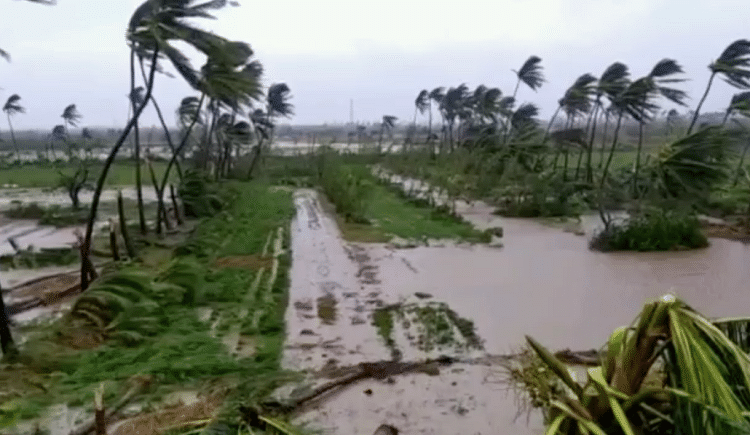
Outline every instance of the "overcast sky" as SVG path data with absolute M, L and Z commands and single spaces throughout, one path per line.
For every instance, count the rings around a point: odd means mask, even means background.
M 265 67 L 265 83 L 286 82 L 292 90 L 296 113 L 291 124 L 348 122 L 350 98 L 354 101 L 355 120 L 376 121 L 385 114 L 398 116 L 401 121 L 412 121 L 415 98 L 420 89 L 467 84 L 472 88 L 479 84 L 500 87 L 506 95 L 513 92 L 516 76 L 512 73 L 532 54 L 541 56 L 547 83 L 536 93 L 522 86 L 518 98 L 541 106 L 543 118 L 550 116 L 564 90 L 582 73 L 600 74 L 614 60 L 628 64 L 634 77 L 645 75 L 657 61 L 668 56 L 681 62 L 686 72 L 683 87 L 691 96 L 690 109 L 699 101 L 709 75 L 707 66 L 733 40 L 750 38 L 746 0 L 429 0 L 315 0 L 240 0 L 241 6 L 218 12 L 216 21 L 201 20 L 201 26 L 231 39 L 249 42 Z M 12 63 L 0 62 L 0 103 L 13 93 L 19 93 L 28 112 L 13 119 L 16 128 L 53 128 L 65 106 L 74 102 L 83 115 L 82 126 L 122 127 L 126 121 L 129 83 L 128 50 L 124 38 L 126 24 L 140 0 L 58 0 L 58 5 L 49 7 L 18 0 L 0 0 L 0 47 L 12 54 Z M 154 93 L 173 124 L 174 110 L 182 97 L 196 93 L 180 80 L 160 75 Z M 722 110 L 736 90 L 717 80 L 703 111 Z M 145 114 L 145 126 L 158 122 L 149 109 Z M 3 119 L 0 130 L 7 128 Z

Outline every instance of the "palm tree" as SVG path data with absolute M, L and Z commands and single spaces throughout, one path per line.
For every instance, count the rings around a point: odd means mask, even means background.
M 724 126 L 731 115 L 735 112 L 748 113 L 750 110 L 750 91 L 746 91 L 744 92 L 738 93 L 732 96 L 730 103 L 725 112 L 725 115 L 722 121 L 722 126 Z
M 440 108 L 443 119 L 447 121 L 447 133 L 450 147 L 450 151 L 453 151 L 454 143 L 454 138 L 453 134 L 455 122 L 462 110 L 467 98 L 468 88 L 466 84 L 462 84 L 455 88 L 452 87 L 447 90 L 440 104 Z
M 172 44 L 176 41 L 184 42 L 205 54 L 229 58 L 237 55 L 235 48 L 224 38 L 197 28 L 187 20 L 194 17 L 213 18 L 207 11 L 222 8 L 228 4 L 224 1 L 211 1 L 196 4 L 195 0 L 182 0 L 173 2 L 145 1 L 135 11 L 129 23 L 126 35 L 127 42 L 134 47 L 139 58 L 150 59 L 150 70 L 143 104 L 137 107 L 128 123 L 107 157 L 97 183 L 92 200 L 91 209 L 81 250 L 82 254 L 81 285 L 83 290 L 88 288 L 89 278 L 95 276 L 95 272 L 88 256 L 91 250 L 91 242 L 100 198 L 108 172 L 119 150 L 150 99 L 152 94 L 159 55 L 163 54 L 183 78 L 194 88 L 199 89 L 200 79 L 198 72 L 193 68 L 188 58 Z
M 628 83 L 629 72 L 628 67 L 624 64 L 619 62 L 615 62 L 607 67 L 600 77 L 595 90 L 595 98 L 593 111 L 591 115 L 591 131 L 588 146 L 586 181 L 593 182 L 593 172 L 592 163 L 593 147 L 596 134 L 596 125 L 599 111 L 602 107 L 602 97 L 607 97 L 610 101 L 624 90 Z
M 64 125 L 56 125 L 48 137 L 49 143 L 49 151 L 51 152 L 52 158 L 50 159 L 49 154 L 47 159 L 53 160 L 57 159 L 54 150 L 54 143 L 57 141 L 67 142 L 67 135 L 66 130 Z
M 545 80 L 542 72 L 543 68 L 540 64 L 542 59 L 532 54 L 524 63 L 518 71 L 513 70 L 517 77 L 517 83 L 513 94 L 513 98 L 516 98 L 519 87 L 522 82 L 535 91 L 540 87 Z
M 722 74 L 727 82 L 733 87 L 741 89 L 746 89 L 750 88 L 750 40 L 740 39 L 729 45 L 722 53 L 718 59 L 710 64 L 709 67 L 711 74 L 705 91 L 695 110 L 693 117 L 686 135 L 690 135 L 700 114 L 700 110 L 707 97 L 712 85 L 713 80 L 717 74 Z
M 439 107 L 445 95 L 445 91 L 443 87 L 435 87 L 429 94 L 429 107 L 428 111 L 429 115 L 428 134 L 428 141 L 431 145 L 431 154 L 433 158 L 435 155 L 435 148 L 433 140 L 432 125 L 432 104 L 434 101 L 437 105 Z
M 668 137 L 671 136 L 678 121 L 680 117 L 679 112 L 675 109 L 670 109 L 666 115 L 665 121 L 666 133 Z
M 21 113 L 25 113 L 25 108 L 19 104 L 20 96 L 16 94 L 9 97 L 2 109 L 6 114 L 13 144 L 16 153 L 16 157 L 20 162 L 20 152 L 15 138 L 14 133 L 13 127 L 11 121 L 11 116 Z
M 387 131 L 390 136 L 396 120 L 399 118 L 389 115 L 385 115 L 382 117 L 382 121 L 380 125 L 380 129 L 378 147 L 378 153 L 381 154 L 382 141 L 384 132 Z
M 430 95 L 429 91 L 425 89 L 420 92 L 415 100 L 415 104 L 414 121 L 413 121 L 415 136 L 416 136 L 417 117 L 417 113 L 424 114 L 424 112 L 428 110 L 430 105 Z
M 560 111 L 563 110 L 567 113 L 572 112 L 579 114 L 588 113 L 591 109 L 591 98 L 594 92 L 593 83 L 597 81 L 596 77 L 588 73 L 586 73 L 577 78 L 573 85 L 568 88 L 562 98 L 558 102 L 558 106 L 548 124 L 543 141 L 546 142 L 552 127 Z
M 251 118 L 259 137 L 251 163 L 248 172 L 248 178 L 252 177 L 253 171 L 261 155 L 264 140 L 271 141 L 274 127 L 274 118 L 278 116 L 290 117 L 293 113 L 293 106 L 289 101 L 291 98 L 291 91 L 287 84 L 283 83 L 278 83 L 269 87 L 265 112 L 259 109 L 254 112 Z
M 82 117 L 82 116 L 78 111 L 75 104 L 69 104 L 64 110 L 61 116 L 64 121 L 64 125 L 67 135 L 68 131 L 68 125 L 75 127 L 77 126 L 78 122 Z
M 141 158 L 140 153 L 140 136 L 138 120 L 136 118 L 133 130 L 133 155 L 135 163 L 135 178 L 136 186 L 137 206 L 139 218 L 139 227 L 142 235 L 147 235 L 147 230 L 144 205 L 143 203 L 142 186 Z M 141 105 L 145 105 L 144 96 L 144 88 L 140 86 L 135 88 L 135 50 L 131 50 L 131 90 L 128 97 L 130 105 L 130 110 L 134 111 Z
M 687 95 L 684 91 L 669 87 L 667 84 L 682 82 L 684 79 L 669 78 L 675 74 L 679 74 L 683 73 L 683 69 L 675 60 L 669 59 L 663 59 L 655 65 L 651 72 L 646 76 L 644 85 L 641 89 L 641 106 L 646 109 L 644 114 L 639 121 L 639 136 L 633 182 L 633 193 L 637 195 L 637 183 L 641 162 L 641 155 L 643 144 L 643 132 L 645 124 L 656 112 L 658 106 L 650 102 L 657 97 L 661 96 L 676 104 L 684 106 Z

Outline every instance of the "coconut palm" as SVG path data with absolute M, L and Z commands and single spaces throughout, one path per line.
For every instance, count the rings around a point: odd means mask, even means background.
M 378 146 L 379 150 L 379 153 L 381 153 L 380 149 L 382 145 L 383 133 L 387 131 L 390 137 L 392 134 L 392 130 L 394 126 L 396 121 L 398 118 L 394 116 L 390 115 L 385 115 L 382 117 L 382 121 L 380 125 L 379 138 Z
M 142 173 L 141 169 L 142 161 L 140 151 L 140 131 L 138 121 L 136 118 L 133 129 L 133 155 L 135 163 L 135 177 L 136 187 L 137 205 L 139 220 L 139 228 L 142 235 L 147 234 L 147 230 L 142 190 Z M 131 49 L 131 62 L 130 66 L 131 70 L 131 90 L 128 97 L 131 109 L 134 113 L 138 106 L 145 105 L 144 90 L 142 86 L 135 87 L 135 51 Z
M 593 84 L 598 80 L 593 75 L 586 73 L 577 78 L 575 82 L 567 89 L 564 95 L 558 102 L 558 106 L 550 120 L 543 140 L 546 142 L 552 127 L 560 111 L 563 110 L 567 113 L 573 112 L 579 114 L 584 114 L 590 112 L 592 103 L 591 99 L 594 92 Z
M 675 61 L 671 59 L 664 59 L 657 63 L 649 74 L 645 79 L 643 86 L 639 88 L 641 101 L 640 105 L 646 109 L 643 116 L 639 118 L 639 135 L 635 166 L 633 181 L 633 193 L 637 195 L 637 187 L 639 172 L 641 164 L 641 156 L 643 144 L 644 127 L 646 122 L 655 114 L 658 107 L 652 101 L 657 97 L 661 96 L 676 104 L 684 106 L 687 95 L 684 91 L 667 86 L 673 83 L 678 83 L 684 81 L 684 79 L 672 78 L 673 75 L 683 73 L 682 67 Z
M 675 109 L 670 109 L 666 115 L 665 121 L 666 133 L 668 137 L 671 136 L 680 117 L 679 112 Z
M 731 99 L 730 103 L 725 112 L 725 115 L 722 121 L 722 126 L 724 126 L 731 115 L 736 112 L 746 113 L 750 113 L 750 91 L 747 91 L 735 94 L 734 94 Z
M 435 87 L 429 94 L 429 107 L 428 111 L 429 115 L 428 126 L 428 137 L 427 139 L 430 144 L 431 154 L 434 158 L 435 152 L 435 148 L 433 140 L 432 125 L 432 112 L 433 102 L 439 107 L 444 97 L 445 93 L 444 87 Z
M 425 89 L 420 92 L 415 100 L 415 105 L 414 120 L 413 122 L 415 135 L 416 135 L 417 113 L 423 114 L 429 109 L 430 103 L 430 95 L 429 91 Z
M 66 130 L 64 125 L 56 125 L 48 136 L 48 147 L 49 145 L 48 154 L 48 159 L 55 160 L 56 156 L 54 150 L 54 144 L 58 141 L 63 142 L 67 142 L 67 135 Z M 51 151 L 51 159 L 49 154 Z
M 517 77 L 517 83 L 513 95 L 515 99 L 519 88 L 522 82 L 535 91 L 543 84 L 545 80 L 542 72 L 543 68 L 540 64 L 542 59 L 532 54 L 524 63 L 518 71 L 513 70 Z
M 452 87 L 447 90 L 440 104 L 440 109 L 443 119 L 447 121 L 447 132 L 450 149 L 453 152 L 454 142 L 454 138 L 453 133 L 456 120 L 460 115 L 468 96 L 468 88 L 466 84 L 462 84 L 457 87 Z
M 606 97 L 610 100 L 624 91 L 629 82 L 629 74 L 628 67 L 624 64 L 619 62 L 615 62 L 607 67 L 600 77 L 596 87 L 595 93 L 594 106 L 591 115 L 591 130 L 587 149 L 588 153 L 587 158 L 587 165 L 586 178 L 587 182 L 593 182 L 593 174 L 592 161 L 593 149 L 599 112 L 602 108 L 602 97 Z M 602 152 L 602 162 L 603 160 L 603 150 Z
M 68 130 L 68 125 L 73 126 L 71 127 L 76 127 L 82 116 L 78 111 L 75 104 L 69 104 L 64 110 L 61 116 L 63 119 L 66 132 L 67 134 Z
M 240 49 L 224 38 L 197 28 L 188 20 L 192 18 L 211 18 L 210 10 L 223 8 L 228 2 L 218 0 L 199 3 L 193 0 L 181 0 L 179 1 L 146 1 L 137 8 L 131 18 L 127 28 L 126 39 L 139 57 L 150 61 L 149 72 L 143 104 L 137 107 L 135 112 L 110 152 L 98 179 L 92 200 L 91 209 L 82 246 L 82 263 L 81 286 L 84 291 L 88 286 L 90 277 L 95 276 L 92 265 L 88 257 L 100 198 L 108 172 L 119 150 L 151 97 L 160 54 L 166 57 L 179 74 L 194 88 L 199 89 L 200 77 L 187 57 L 172 44 L 178 41 L 189 45 L 208 55 L 227 59 L 236 58 Z
M 255 148 L 248 172 L 248 178 L 252 177 L 253 171 L 261 156 L 261 151 L 265 141 L 271 141 L 274 127 L 274 118 L 279 116 L 290 117 L 293 113 L 293 106 L 289 101 L 291 98 L 291 91 L 287 84 L 283 83 L 278 83 L 270 86 L 267 94 L 266 111 L 258 109 L 251 116 L 251 120 L 259 137 L 258 143 Z
M 12 94 L 8 99 L 2 109 L 6 114 L 13 144 L 16 153 L 16 157 L 20 162 L 20 153 L 15 137 L 13 127 L 11 121 L 11 116 L 19 114 L 25 113 L 25 108 L 21 106 L 19 102 L 21 98 L 18 94 Z
M 691 122 L 687 132 L 688 136 L 691 133 L 700 114 L 700 110 L 707 97 L 712 85 L 714 79 L 717 74 L 723 75 L 726 82 L 735 88 L 744 89 L 750 88 L 750 40 L 741 39 L 732 43 L 725 49 L 717 60 L 711 63 L 708 67 L 711 73 L 706 89 L 696 108 Z

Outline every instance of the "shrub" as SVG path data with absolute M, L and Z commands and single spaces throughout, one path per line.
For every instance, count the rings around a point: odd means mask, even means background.
M 331 202 L 335 205 L 337 213 L 343 216 L 347 222 L 368 223 L 366 216 L 368 206 L 373 193 L 373 183 L 365 169 L 361 168 L 354 169 L 340 164 L 337 160 L 328 157 L 323 164 L 320 182 L 324 192 Z
M 189 170 L 184 173 L 183 178 L 178 190 L 179 195 L 182 200 L 185 214 L 186 216 L 195 217 L 209 217 L 214 215 L 223 209 L 224 204 L 215 183 L 213 183 L 208 174 L 197 170 Z
M 695 215 L 656 208 L 650 208 L 632 217 L 623 224 L 613 223 L 593 237 L 589 244 L 591 249 L 602 251 L 631 250 L 636 251 L 663 251 L 702 248 L 708 246 L 708 240 L 701 231 L 700 223 Z

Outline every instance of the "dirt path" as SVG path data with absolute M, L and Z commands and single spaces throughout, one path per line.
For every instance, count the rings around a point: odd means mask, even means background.
M 409 361 L 446 355 L 465 357 L 483 355 L 483 351 L 469 344 L 454 324 L 440 323 L 440 319 L 452 319 L 457 314 L 427 293 L 415 294 L 414 286 L 398 284 L 426 278 L 431 269 L 414 267 L 404 251 L 381 245 L 352 244 L 343 242 L 334 221 L 322 211 L 316 192 L 302 189 L 294 195 L 298 214 L 292 224 L 292 241 L 293 257 L 289 308 L 287 314 L 288 341 L 285 352 L 285 366 L 293 369 L 314 371 L 370 361 L 388 360 L 392 357 Z M 329 434 L 372 434 L 380 424 L 391 424 L 405 434 L 527 434 L 544 433 L 537 417 L 528 427 L 523 417 L 516 420 L 517 409 L 513 394 L 499 382 L 500 368 L 486 360 L 481 364 L 457 364 L 437 370 L 363 381 L 311 404 L 298 417 L 296 421 Z M 390 346 L 373 323 L 375 310 L 396 304 L 401 308 L 390 311 L 393 325 Z M 449 325 L 450 336 L 430 333 L 433 320 L 435 325 Z

